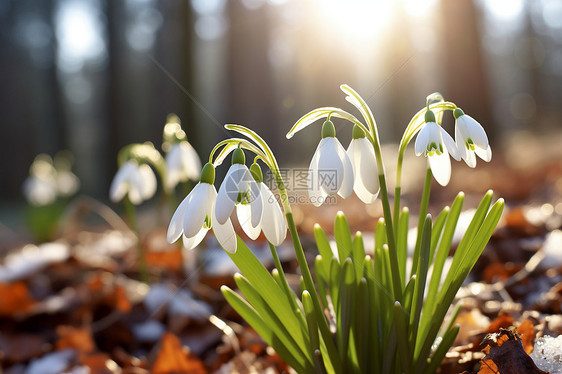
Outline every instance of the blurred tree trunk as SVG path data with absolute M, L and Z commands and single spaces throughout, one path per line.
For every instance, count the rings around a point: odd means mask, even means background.
M 256 130 L 274 143 L 281 131 L 277 118 L 272 73 L 268 55 L 269 39 L 269 18 L 267 12 L 268 6 L 264 4 L 257 9 L 249 10 L 238 0 L 228 1 L 227 12 L 230 28 L 228 35 L 227 56 L 227 88 L 228 92 L 227 101 L 229 121 L 242 124 Z
M 474 0 L 456 1 L 442 0 L 440 5 L 442 21 L 442 27 L 441 34 L 443 63 L 446 89 L 443 93 L 446 99 L 452 100 L 464 109 L 466 113 L 471 115 L 479 121 L 486 129 L 490 137 L 496 136 L 496 130 L 492 109 L 492 100 L 483 53 L 481 42 L 479 22 L 480 16 Z
M 156 62 L 151 62 L 151 67 L 154 88 L 152 102 L 157 104 L 154 108 L 151 124 L 158 124 L 152 127 L 151 137 L 158 139 L 162 137 L 162 130 L 168 114 L 173 113 L 177 114 L 182 122 L 182 127 L 186 131 L 189 141 L 197 148 L 197 140 L 196 127 L 194 121 L 194 111 L 198 110 L 184 90 L 193 95 L 195 88 L 193 82 L 193 35 L 194 15 L 189 1 L 169 1 L 159 1 L 156 6 L 165 21 L 158 32 L 154 57 Z M 158 62 L 173 77 L 171 78 L 157 66 Z

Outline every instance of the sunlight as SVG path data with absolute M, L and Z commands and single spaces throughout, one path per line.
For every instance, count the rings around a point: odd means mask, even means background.
M 374 38 L 383 31 L 393 18 L 393 3 L 388 1 L 372 0 L 351 0 L 347 1 L 333 0 L 326 0 L 317 3 L 320 18 L 326 22 L 328 28 L 345 38 L 348 43 L 354 41 L 359 43 Z

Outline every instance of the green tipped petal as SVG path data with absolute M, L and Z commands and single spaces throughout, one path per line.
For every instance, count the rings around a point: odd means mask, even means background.
M 203 168 L 201 173 L 200 182 L 203 183 L 214 184 L 215 176 L 215 170 L 214 166 L 210 163 L 206 163 Z
M 252 175 L 256 182 L 260 183 L 263 182 L 263 176 L 261 168 L 257 163 L 253 163 L 250 167 L 250 171 Z
M 431 122 L 436 122 L 435 116 L 432 110 L 427 110 L 425 114 L 425 121 L 426 123 Z
M 232 165 L 237 164 L 245 164 L 245 155 L 243 151 L 240 146 L 235 150 L 233 151 L 232 160 Z
M 463 110 L 459 108 L 456 108 L 453 113 L 455 119 L 457 119 L 461 116 L 465 114 Z
M 359 139 L 367 137 L 364 131 L 360 126 L 356 125 L 354 125 L 352 136 L 353 136 L 353 139 Z
M 335 137 L 336 135 L 335 127 L 333 123 L 329 120 L 325 121 L 322 127 L 322 138 L 331 137 Z

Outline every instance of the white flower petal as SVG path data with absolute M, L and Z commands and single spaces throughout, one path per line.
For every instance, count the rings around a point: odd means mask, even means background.
M 474 119 L 468 115 L 464 115 L 458 118 L 460 119 L 464 126 L 462 130 L 466 129 L 465 136 L 470 137 L 475 145 L 485 150 L 489 145 L 488 140 L 486 133 L 484 129 L 479 122 Z
M 248 190 L 248 183 L 252 177 L 245 165 L 239 164 L 233 164 L 229 169 L 219 189 L 215 208 L 217 220 L 220 224 L 224 224 L 232 213 L 235 204 L 237 203 L 240 192 Z
M 485 149 L 484 149 L 477 147 L 474 152 L 483 160 L 486 162 L 488 162 L 491 160 L 492 156 L 491 146 L 490 148 L 489 146 Z
M 354 181 L 354 172 L 352 164 L 350 159 L 347 153 L 337 138 L 333 138 L 336 140 L 336 148 L 338 156 L 342 162 L 344 172 L 341 186 L 338 191 L 338 195 L 345 199 L 349 197 L 353 191 Z
M 209 229 L 210 228 L 202 227 L 200 231 L 193 237 L 189 238 L 184 235 L 183 236 L 183 240 L 182 240 L 184 248 L 188 250 L 190 250 L 194 248 L 201 243 L 201 242 L 205 237 L 207 233 Z
M 263 211 L 263 205 L 260 187 L 253 178 L 250 182 L 250 191 L 251 195 L 250 198 L 251 220 L 251 225 L 254 227 L 258 227 L 262 219 Z
M 415 143 L 415 153 L 418 157 L 419 156 L 425 152 L 429 141 L 429 136 L 431 132 L 431 130 L 427 125 L 429 124 L 427 124 L 422 127 L 417 136 Z
M 466 160 L 468 151 L 466 144 L 466 139 L 465 139 L 461 130 L 460 127 L 457 122 L 455 126 L 455 143 L 456 141 L 457 148 L 462 159 Z
M 211 217 L 211 214 L 216 196 L 215 187 L 207 183 L 199 183 L 192 191 L 193 196 L 187 207 L 184 218 L 183 227 L 184 235 L 189 238 L 195 236 L 205 224 L 205 220 Z
M 368 192 L 376 196 L 379 190 L 379 185 L 378 172 L 376 158 L 373 148 L 369 140 L 365 138 L 361 139 L 358 139 L 359 143 L 360 166 L 358 171 L 359 180 Z
M 445 186 L 448 184 L 451 176 L 451 166 L 448 152 L 444 148 L 444 152 L 440 155 L 435 154 L 431 156 L 428 156 L 429 165 L 436 180 L 440 185 Z
M 214 209 L 212 221 L 213 231 L 217 240 L 222 247 L 227 251 L 231 253 L 235 253 L 237 248 L 237 238 L 231 221 L 229 217 L 223 224 L 218 223 L 215 215 L 216 211 Z
M 318 172 L 320 187 L 329 195 L 333 195 L 337 193 L 341 187 L 345 177 L 344 164 L 338 153 L 338 146 L 339 142 L 336 138 L 330 137 L 325 137 L 319 145 L 320 149 L 320 154 L 318 162 Z
M 141 195 L 143 200 L 147 200 L 151 198 L 155 194 L 157 187 L 157 181 L 154 173 L 149 165 L 145 164 L 140 165 L 138 170 L 140 183 L 141 183 L 139 190 L 141 191 Z
M 322 141 L 321 141 L 318 146 L 313 156 L 309 167 L 307 183 L 308 185 L 308 191 L 309 199 L 312 204 L 317 207 L 321 206 L 325 199 L 327 195 L 321 187 L 319 182 L 318 163 Z
M 110 187 L 110 198 L 113 202 L 117 202 L 123 199 L 129 189 L 129 182 L 131 175 L 135 173 L 136 167 L 136 163 L 130 161 L 123 164 L 118 170 L 114 177 Z
M 239 223 L 243 230 L 249 238 L 253 240 L 257 239 L 261 231 L 261 226 L 258 221 L 258 225 L 254 226 L 252 224 L 252 214 L 250 205 L 244 204 L 237 204 L 236 207 L 236 211 Z
M 269 188 L 264 183 L 260 183 L 261 193 L 264 205 L 264 212 L 261 224 L 262 229 L 268 241 L 275 246 L 279 246 L 285 240 L 287 229 L 283 213 L 275 197 Z
M 192 180 L 196 180 L 199 178 L 202 168 L 200 159 L 197 153 L 190 143 L 185 141 L 180 143 L 180 146 L 182 158 L 182 165 L 184 174 L 186 178 Z
M 461 154 L 452 137 L 440 126 L 439 127 L 444 145 L 449 153 L 455 160 L 460 161 L 461 159 Z
M 183 200 L 176 209 L 172 217 L 168 228 L 167 235 L 167 239 L 168 243 L 172 243 L 176 241 L 180 237 L 183 232 L 184 219 L 186 210 L 188 205 L 192 198 L 195 190 L 199 184 L 183 199 Z
M 475 152 L 471 150 L 467 149 L 466 157 L 464 159 L 467 165 L 472 168 L 475 168 L 477 163 Z

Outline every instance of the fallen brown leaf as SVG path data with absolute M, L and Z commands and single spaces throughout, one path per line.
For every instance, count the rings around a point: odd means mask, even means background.
M 531 358 L 525 352 L 521 339 L 516 331 L 501 329 L 499 334 L 489 334 L 484 339 L 482 343 L 488 345 L 483 349 L 487 354 L 481 362 L 481 367 L 478 374 L 548 374 L 550 373 L 538 369 Z
M 168 332 L 163 335 L 159 352 L 157 357 L 153 365 L 151 372 L 155 374 L 170 374 L 174 373 L 193 374 L 203 374 L 207 372 L 200 360 L 190 355 L 189 351 L 184 349 L 178 337 Z
M 24 282 L 15 282 L 13 283 L 0 283 L 0 293 L 1 297 L 0 308 L 0 316 L 5 316 L 10 317 L 17 314 L 22 314 L 28 311 L 35 303 L 30 294 L 27 287 Z

